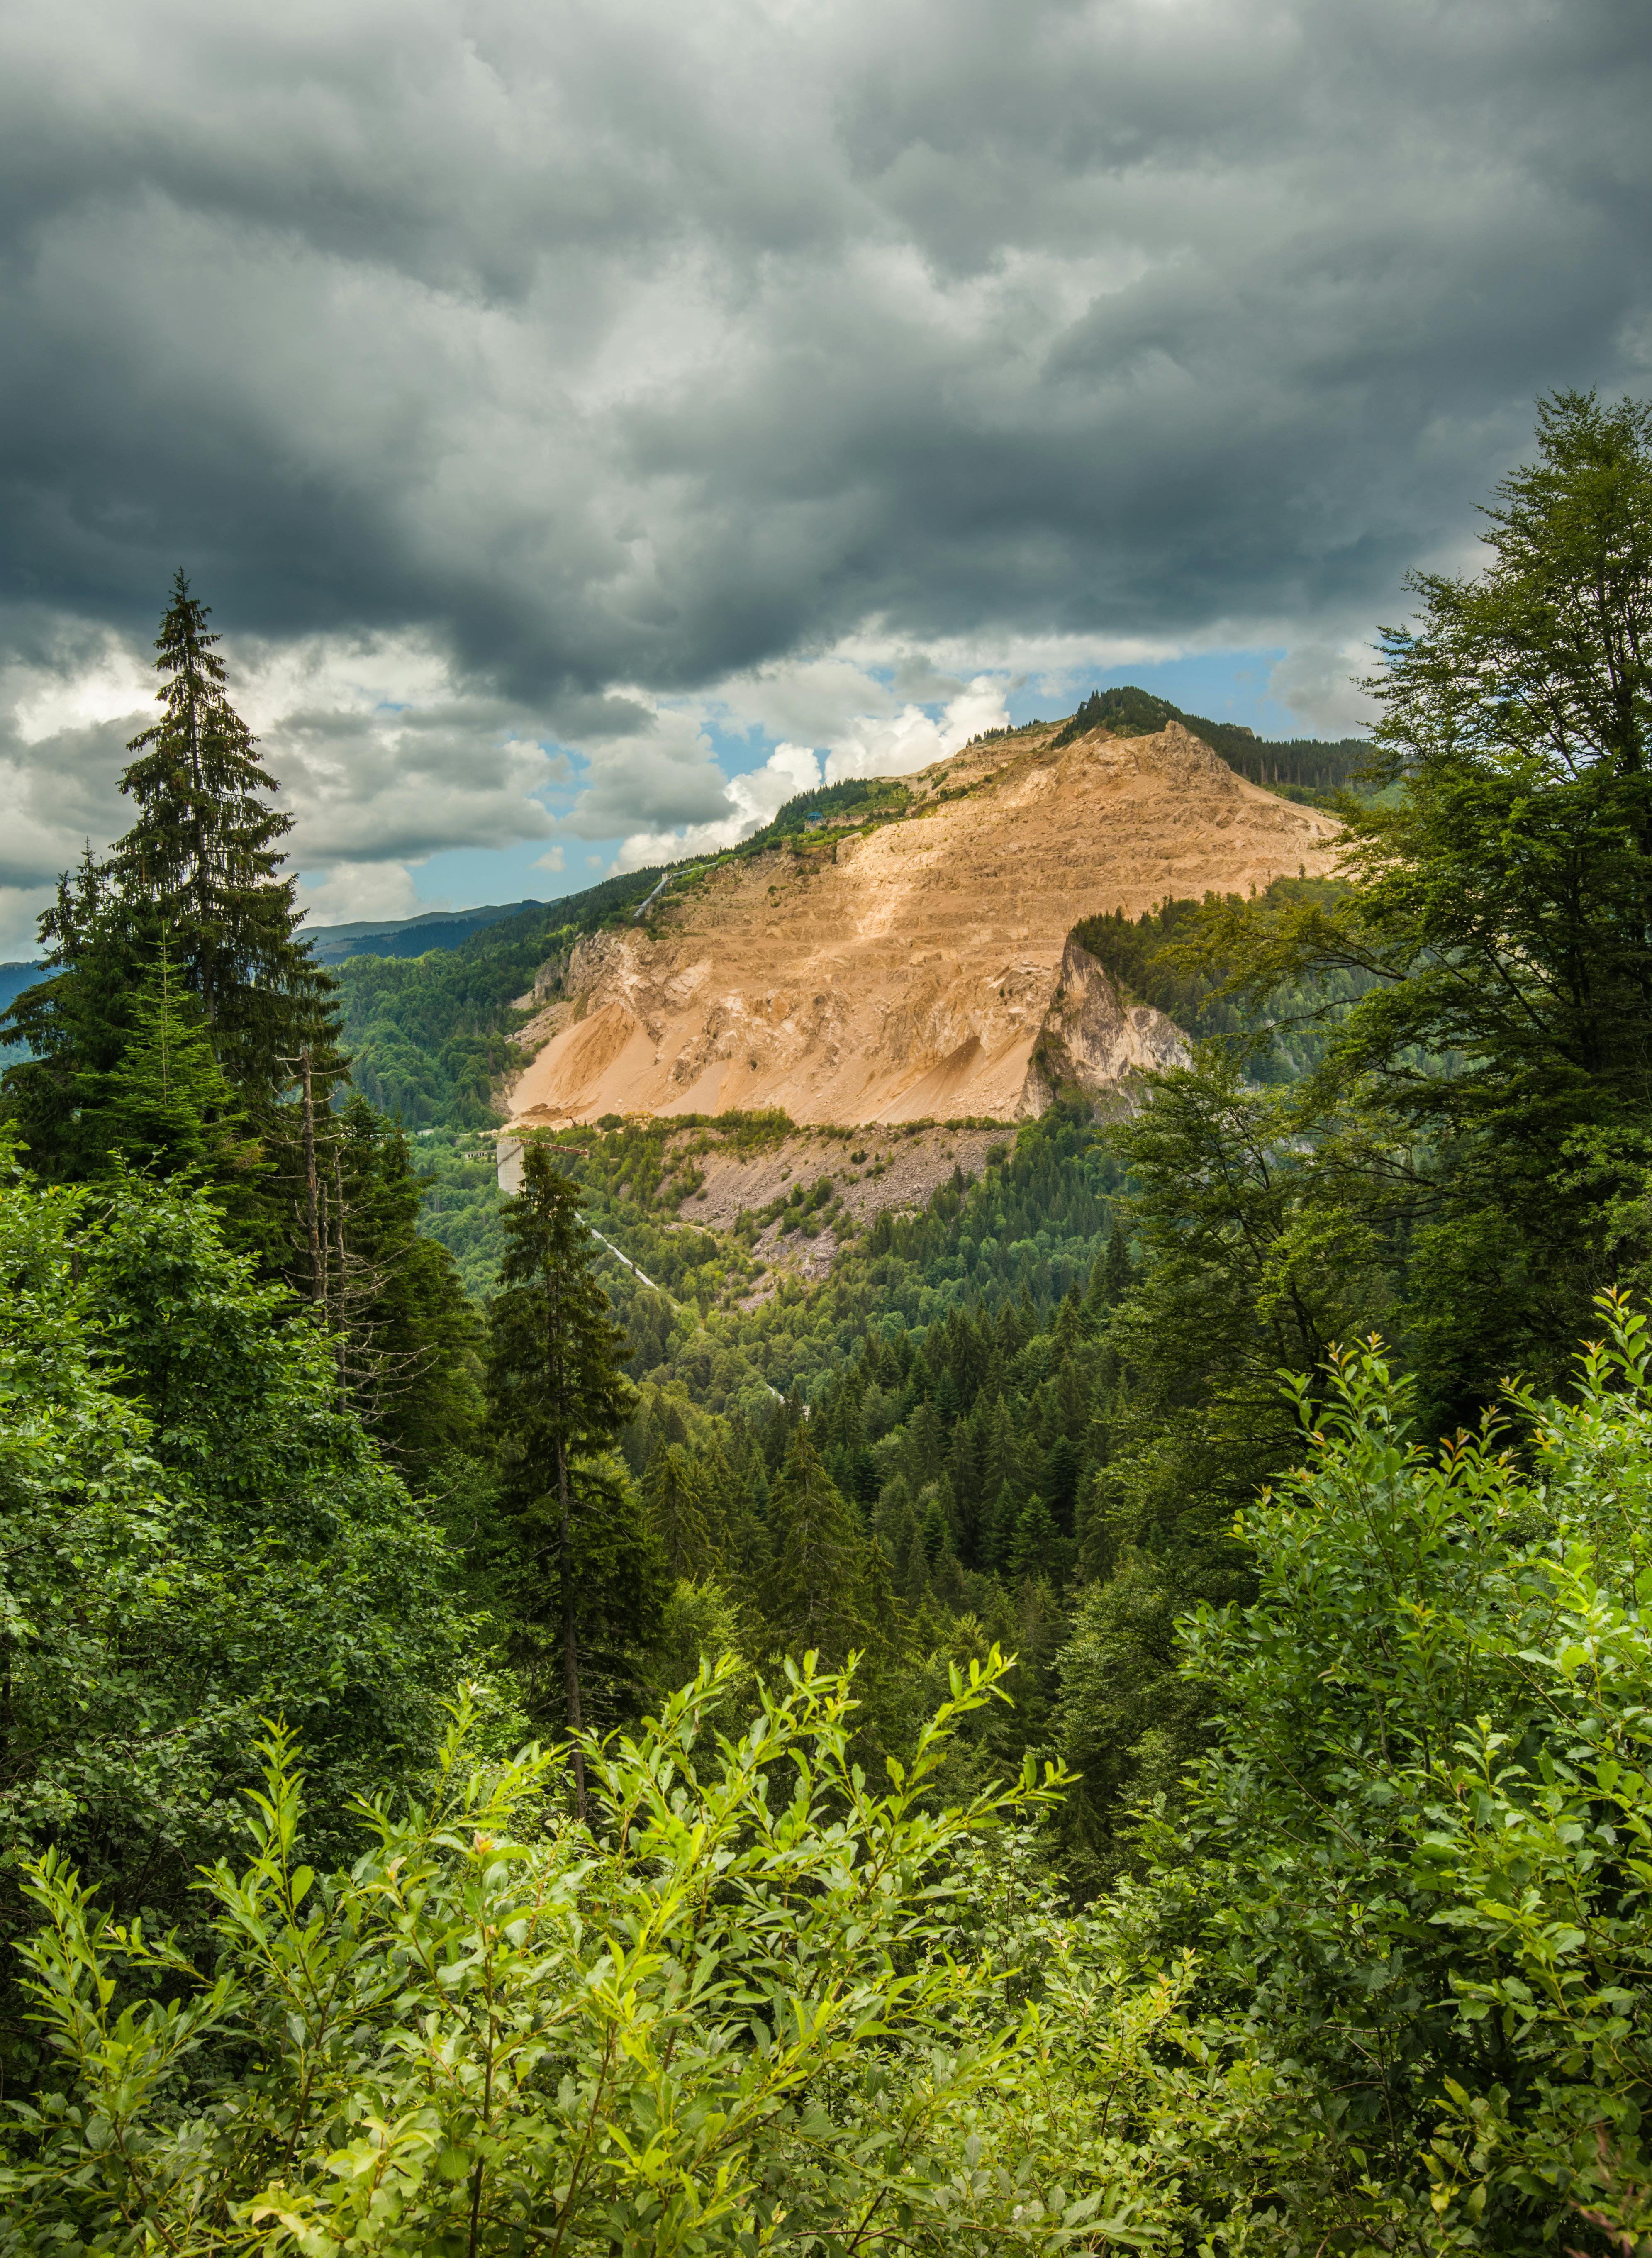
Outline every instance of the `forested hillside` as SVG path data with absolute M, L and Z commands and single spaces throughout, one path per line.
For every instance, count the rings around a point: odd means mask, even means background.
M 354 1084 L 376 1107 L 407 1126 L 477 1127 L 498 1119 L 497 1083 L 516 1060 L 510 1037 L 528 1015 L 514 1007 L 556 947 L 637 905 L 658 880 L 658 871 L 646 870 L 604 882 L 582 893 L 490 925 L 457 946 L 415 958 L 353 955 L 336 969 L 341 1039 L 351 1053 Z
M 1214 721 L 1188 714 L 1167 700 L 1129 685 L 1091 693 L 1066 723 L 1055 743 L 1072 741 L 1088 730 L 1101 725 L 1119 735 L 1148 735 L 1161 729 L 1168 720 L 1180 721 L 1244 777 L 1292 799 L 1326 800 L 1367 778 L 1372 749 L 1364 739 L 1275 741 L 1258 739 L 1247 726 Z
M 1196 1047 L 1107 1120 L 1071 1092 L 1019 1125 L 954 1125 L 959 1161 L 921 1200 L 879 1209 L 897 1130 L 796 1132 L 774 1114 L 603 1121 L 527 1138 L 520 1190 L 500 1204 L 479 1127 L 545 928 L 507 921 L 438 958 L 319 969 L 301 945 L 272 790 L 197 600 L 181 577 L 161 628 L 158 723 L 131 747 L 132 833 L 66 881 L 41 934 L 50 976 L 12 1008 L 0 1230 L 4 1594 L 0 2252 L 1632 2252 L 1648 2245 L 1652 1496 L 1652 1349 L 1641 1305 L 1652 1255 L 1652 410 L 1567 394 L 1542 405 L 1535 459 L 1497 495 L 1477 577 L 1422 576 L 1374 685 L 1383 714 L 1339 877 L 1087 919 L 1078 937 L 1126 993 L 1174 1015 Z M 770 1196 L 712 1226 L 709 1172 L 783 1151 Z M 632 912 L 653 877 L 556 907 L 564 925 Z M 381 1106 L 397 1071 L 444 1130 L 416 1137 Z

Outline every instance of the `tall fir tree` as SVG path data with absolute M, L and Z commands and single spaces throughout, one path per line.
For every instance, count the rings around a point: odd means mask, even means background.
M 164 933 L 156 970 L 131 999 L 129 1037 L 115 1067 L 80 1076 L 81 1116 L 89 1143 L 101 1147 L 108 1163 L 124 1162 L 164 1180 L 187 1173 L 206 1187 L 225 1218 L 227 1238 L 240 1252 L 267 1253 L 272 1232 L 267 1205 L 258 1197 L 266 1170 L 257 1140 L 248 1134 L 246 1113 L 217 1063 L 195 999 L 181 990 Z
M 482 1414 L 479 1317 L 465 1293 L 450 1251 L 418 1229 L 424 1189 L 403 1131 L 353 1092 L 341 1111 L 323 1112 L 317 1167 L 325 1312 L 350 1404 L 412 1482 L 421 1483 L 445 1454 L 473 1446 Z
M 115 1070 L 133 1033 L 133 998 L 157 973 L 161 934 L 167 936 L 172 968 L 197 1000 L 215 1057 L 272 1159 L 284 1142 L 277 1100 L 306 1050 L 327 1087 L 343 1074 L 332 981 L 298 937 L 294 877 L 280 876 L 281 844 L 292 820 L 266 804 L 277 788 L 228 696 L 207 613 L 180 572 L 156 643 L 161 719 L 132 740 L 121 787 L 137 804 L 137 821 L 104 861 L 88 852 L 39 923 L 45 976 L 0 1019 L 0 1033 L 27 1047 L 4 1075 L 4 1108 L 18 1125 L 35 1168 L 56 1180 L 82 1180 L 102 1167 L 105 1144 L 95 1114 L 82 1115 L 87 1078 Z
M 766 1599 L 766 1614 L 787 1651 L 798 1657 L 812 1650 L 830 1666 L 838 1666 L 867 1630 L 861 1603 L 865 1547 L 855 1510 L 833 1483 L 813 1443 L 807 1419 L 800 1419 L 794 1430 L 769 1499 L 774 1558 Z
M 492 1436 L 500 1461 L 505 1525 L 514 1521 L 522 1573 L 516 1580 L 517 1606 L 526 1622 L 543 1620 L 550 1594 L 538 1585 L 540 1555 L 547 1535 L 560 1637 L 566 1722 L 571 1735 L 582 1732 L 581 1619 L 611 1614 L 603 1585 L 634 1571 L 636 1559 L 652 1551 L 627 1488 L 616 1482 L 583 1484 L 585 1516 L 613 1528 L 576 1530 L 575 1462 L 610 1449 L 634 1408 L 634 1393 L 620 1367 L 629 1350 L 624 1335 L 610 1318 L 608 1297 L 592 1276 L 593 1242 L 578 1213 L 580 1187 L 557 1169 L 549 1148 L 535 1143 L 524 1151 L 522 1189 L 507 1204 L 500 1291 L 490 1306 L 487 1388 Z M 576 1740 L 574 1779 L 581 1817 L 585 1808 L 585 1765 Z
M 131 740 L 121 787 L 138 806 L 137 821 L 113 849 L 111 869 L 123 898 L 162 921 L 173 935 L 187 980 L 199 997 L 220 1062 L 248 1096 L 273 1094 L 287 1083 L 299 1050 L 331 1054 L 337 1033 L 332 982 L 297 937 L 296 877 L 281 877 L 282 849 L 293 819 L 268 804 L 278 787 L 258 756 L 256 742 L 228 699 L 224 665 L 207 623 L 209 614 L 179 570 L 155 644 L 161 718 Z
M 712 1531 L 713 1510 L 708 1480 L 683 1445 L 672 1443 L 655 1449 L 642 1484 L 643 1512 L 674 1580 L 694 1580 L 712 1573 L 720 1563 Z

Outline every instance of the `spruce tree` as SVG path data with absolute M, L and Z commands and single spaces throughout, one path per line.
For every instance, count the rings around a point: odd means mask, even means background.
M 1082 1450 L 1066 1435 L 1057 1435 L 1046 1458 L 1040 1487 L 1058 1529 L 1071 1532 L 1079 1484 L 1085 1468 Z
M 932 1481 L 945 1459 L 947 1436 L 933 1402 L 927 1395 L 917 1407 L 907 1424 L 907 1436 L 904 1452 L 904 1471 L 916 1488 Z
M 324 1319 L 335 1339 L 342 1379 L 351 1407 L 411 1480 L 422 1480 L 445 1453 L 472 1447 L 480 1419 L 480 1324 L 448 1250 L 418 1228 L 424 1189 L 404 1132 L 354 1092 L 341 1111 L 319 1111 L 317 1167 Z
M 217 1056 L 231 1080 L 250 1095 L 273 1094 L 289 1079 L 291 1062 L 302 1045 L 330 1057 L 337 1030 L 331 982 L 296 936 L 295 877 L 279 875 L 292 819 L 267 804 L 278 787 L 259 757 L 255 740 L 230 702 L 209 614 L 180 569 L 155 645 L 161 718 L 131 741 L 121 789 L 137 803 L 138 820 L 113 850 L 111 873 L 128 908 L 145 912 L 171 931 L 188 983 L 198 996 Z
M 642 1485 L 643 1513 L 674 1580 L 694 1580 L 711 1573 L 718 1564 L 711 1528 L 706 1482 L 686 1449 L 681 1444 L 670 1444 L 654 1451 Z
M 161 719 L 131 741 L 122 789 L 137 802 L 138 820 L 105 861 L 88 852 L 39 924 L 46 976 L 0 1019 L 0 1033 L 29 1048 L 4 1075 L 6 1111 L 19 1124 L 35 1168 L 58 1180 L 82 1180 L 103 1166 L 104 1148 L 95 1116 L 82 1113 L 86 1079 L 115 1070 L 132 1032 L 133 998 L 157 972 L 163 933 L 181 983 L 196 998 L 216 1059 L 268 1150 L 281 1141 L 275 1101 L 307 1049 L 325 1090 L 343 1075 L 332 983 L 296 936 L 295 878 L 280 877 L 281 844 L 292 820 L 266 804 L 276 788 L 224 690 L 224 669 L 202 607 L 180 572 L 157 642 Z
M 965 1566 L 974 1568 L 982 1566 L 982 1502 L 980 1496 L 980 1464 L 974 1435 L 968 1422 L 961 1418 L 951 1432 L 946 1469 L 958 1511 L 958 1545 Z
M 131 1032 L 118 1062 L 110 1070 L 80 1076 L 82 1120 L 109 1161 L 123 1161 L 161 1179 L 188 1173 L 207 1185 L 225 1217 L 230 1239 L 245 1248 L 268 1235 L 255 1195 L 264 1168 L 257 1140 L 247 1134 L 246 1113 L 217 1064 L 195 998 L 181 991 L 164 934 L 158 969 L 131 1001 Z
M 487 1386 L 492 1433 L 502 1466 L 505 1510 L 521 1523 L 524 1556 L 536 1551 L 535 1533 L 550 1525 L 567 1723 L 572 1736 L 583 1730 L 580 1667 L 581 1613 L 601 1609 L 601 1578 L 624 1564 L 614 1546 L 575 1541 L 573 1462 L 611 1446 L 633 1408 L 635 1395 L 621 1369 L 629 1346 L 609 1316 L 609 1299 L 592 1276 L 593 1242 L 578 1213 L 580 1188 L 556 1168 L 549 1148 L 532 1143 L 524 1149 L 522 1189 L 505 1207 L 501 1289 L 490 1306 Z M 592 1487 L 587 1493 L 594 1513 L 609 1520 L 624 1516 L 627 1503 Z M 575 1741 L 576 1793 L 582 1818 L 585 1806 L 583 1757 Z M 519 1584 L 524 1614 L 544 1613 L 538 1594 Z M 585 1591 L 578 1572 L 582 1550 L 592 1566 Z
M 799 1657 L 812 1650 L 830 1666 L 837 1666 L 866 1634 L 859 1605 L 864 1546 L 854 1510 L 830 1480 L 810 1433 L 808 1421 L 800 1420 L 770 1494 L 770 1519 L 776 1552 L 764 1609 L 787 1651 Z
M 976 1417 L 979 1431 L 976 1527 L 984 1565 L 1001 1567 L 1006 1564 L 1000 1545 L 1003 1497 L 1007 1491 L 1012 1501 L 1008 1527 L 1012 1530 L 1019 1509 L 1019 1473 L 1014 1431 L 1005 1398 L 1000 1392 L 989 1402 L 984 1395 L 978 1401 Z
M 910 1608 L 917 1609 L 930 1595 L 930 1561 L 921 1531 L 915 1525 L 905 1551 L 898 1587 L 900 1596 Z
M 923 1509 L 920 1520 L 924 1549 L 932 1566 L 950 1544 L 951 1534 L 948 1519 L 936 1486 L 930 1484 L 923 1494 Z
M 1099 1267 L 1099 1301 L 1104 1309 L 1115 1308 L 1129 1291 L 1132 1280 L 1132 1267 L 1128 1234 L 1120 1222 L 1116 1218 Z
M 1020 1502 L 1016 1488 L 1006 1480 L 999 1489 L 989 1516 L 991 1533 L 989 1566 L 1006 1578 L 1013 1573 L 1015 1542 L 1020 1515 Z
M 1044 1577 L 1054 1584 L 1065 1579 L 1067 1549 L 1045 1498 L 1034 1493 L 1018 1516 L 1007 1566 L 1011 1581 L 1018 1587 L 1031 1578 Z

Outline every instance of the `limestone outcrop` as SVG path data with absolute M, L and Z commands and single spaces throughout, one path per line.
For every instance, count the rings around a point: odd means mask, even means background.
M 1074 1088 L 1100 1105 L 1127 1104 L 1143 1073 L 1187 1063 L 1191 1054 L 1187 1039 L 1173 1021 L 1152 1006 L 1127 1005 L 1104 968 L 1071 936 L 1065 948 L 1056 988 L 1029 1066 L 1020 1111 L 1032 1115 L 1045 1111 L 1063 1088 Z
M 1335 819 L 1249 785 L 1177 722 L 1153 737 L 1113 737 L 1100 730 L 1057 749 L 1054 727 L 968 749 L 914 778 L 909 813 L 870 830 L 828 826 L 792 847 L 721 866 L 684 892 L 666 892 L 641 922 L 585 939 L 535 983 L 544 1007 L 524 1037 L 540 1047 L 512 1092 L 513 1119 L 555 1124 L 627 1111 L 709 1113 L 779 1106 L 802 1123 L 854 1125 L 974 1116 L 1006 1119 L 1043 1107 L 1063 1078 L 1098 1097 L 1125 1090 L 1132 1076 L 1180 1055 L 1177 1032 L 1157 1013 L 1124 1005 L 1095 961 L 1067 945 L 1074 925 L 1103 910 L 1138 914 L 1169 897 L 1259 889 L 1279 876 L 1329 873 L 1338 853 Z

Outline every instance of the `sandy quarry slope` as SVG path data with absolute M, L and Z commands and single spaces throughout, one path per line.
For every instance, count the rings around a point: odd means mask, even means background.
M 588 1120 L 608 1111 L 666 1113 L 782 1107 L 798 1123 L 866 1124 L 972 1116 L 1007 1119 L 1041 1111 L 1053 1094 L 1049 1062 L 1098 1093 L 1176 1054 L 1180 1038 L 1157 1012 L 1124 1008 L 1095 961 L 1065 946 L 1074 922 L 1105 910 L 1140 913 L 1169 897 L 1260 889 L 1280 875 L 1326 875 L 1336 861 L 1336 820 L 1246 783 L 1178 722 L 1154 736 L 1117 738 L 1100 730 L 1053 750 L 1054 726 L 971 748 L 909 780 L 919 803 L 906 818 L 864 832 L 843 826 L 812 834 L 805 845 L 722 866 L 688 894 L 663 901 L 644 924 L 593 935 L 540 979 L 547 1005 L 524 1037 L 542 1046 L 513 1089 L 510 1113 L 521 1125 Z

